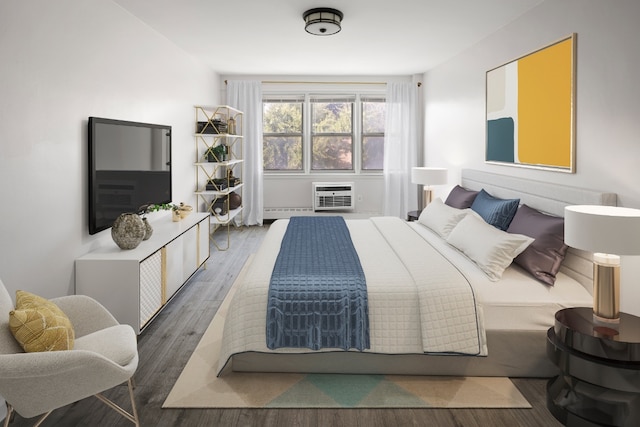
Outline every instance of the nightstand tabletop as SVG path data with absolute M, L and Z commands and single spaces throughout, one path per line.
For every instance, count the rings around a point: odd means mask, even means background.
M 594 322 L 592 307 L 580 307 L 560 310 L 556 313 L 554 329 L 557 341 L 565 345 L 572 350 L 581 352 L 585 354 L 606 359 L 611 361 L 634 362 L 640 362 L 640 317 L 624 313 L 620 313 L 620 321 L 616 330 L 603 324 Z
M 410 221 L 415 221 L 418 219 L 421 212 L 422 211 L 415 210 L 413 211 L 409 211 L 407 215 L 407 220 Z

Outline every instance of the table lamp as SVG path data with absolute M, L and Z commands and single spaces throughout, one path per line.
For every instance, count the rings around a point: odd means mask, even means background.
M 606 325 L 610 325 L 614 328 L 619 321 L 620 315 L 619 299 L 620 265 L 620 255 L 640 255 L 640 210 L 629 208 L 609 206 L 587 205 L 565 206 L 565 223 L 564 240 L 567 245 L 594 253 L 593 295 L 594 299 L 593 308 L 594 320 Z
M 423 185 L 423 189 L 424 193 L 421 211 L 432 201 L 433 195 L 432 191 L 430 188 L 431 185 L 440 185 L 447 184 L 448 178 L 448 171 L 444 168 L 420 167 L 412 167 L 411 176 L 412 183 Z

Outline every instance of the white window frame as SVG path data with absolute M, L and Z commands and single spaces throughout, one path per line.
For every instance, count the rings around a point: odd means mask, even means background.
M 360 131 L 358 141 L 359 145 L 359 153 L 358 158 L 360 162 L 360 168 L 363 173 L 370 174 L 382 174 L 383 170 L 382 169 L 372 169 L 362 170 L 363 154 L 363 140 L 365 136 L 382 136 L 384 140 L 386 129 L 381 133 L 372 133 L 364 134 L 364 118 L 363 114 L 362 107 L 363 102 L 384 102 L 386 95 L 364 95 L 364 94 L 359 97 L 358 107 L 360 111 L 358 118 L 359 118 L 359 123 Z
M 264 169 L 264 174 L 273 176 L 286 175 L 310 175 L 314 176 L 325 175 L 364 175 L 375 176 L 382 175 L 382 170 L 362 170 L 362 99 L 385 99 L 385 93 L 366 91 L 361 92 L 355 91 L 342 92 L 338 91 L 323 92 L 315 91 L 298 91 L 290 93 L 274 92 L 263 92 L 263 102 L 291 99 L 293 103 L 297 99 L 304 98 L 302 108 L 303 131 L 302 142 L 302 170 L 270 170 Z M 352 135 L 353 141 L 352 164 L 353 170 L 311 170 L 312 161 L 311 150 L 311 127 L 312 123 L 311 110 L 311 99 L 324 99 L 322 98 L 340 100 L 353 99 L 352 120 Z

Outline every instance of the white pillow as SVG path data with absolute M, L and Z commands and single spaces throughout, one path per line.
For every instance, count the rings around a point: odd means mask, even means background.
M 505 269 L 511 264 L 512 260 L 529 246 L 535 239 L 524 235 L 505 232 L 487 223 L 479 216 L 472 214 L 468 214 L 456 225 L 447 238 L 447 242 L 462 252 L 475 263 L 493 282 L 500 279 Z
M 451 207 L 443 203 L 440 198 L 436 198 L 423 210 L 418 219 L 418 222 L 424 225 L 432 230 L 445 239 L 462 218 L 467 215 L 468 210 L 463 210 Z

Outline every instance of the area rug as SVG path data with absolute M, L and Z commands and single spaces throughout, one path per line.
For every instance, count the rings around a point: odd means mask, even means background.
M 230 300 L 251 259 L 246 263 L 164 403 L 162 408 L 531 408 L 530 404 L 508 378 L 490 377 L 449 377 L 427 376 L 319 374 L 246 373 L 226 371 L 221 377 L 215 377 L 223 327 Z

